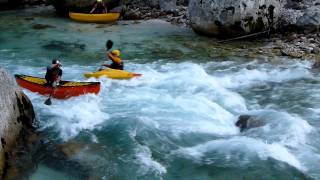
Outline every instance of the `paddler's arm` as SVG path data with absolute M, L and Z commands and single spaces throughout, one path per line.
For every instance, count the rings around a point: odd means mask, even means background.
M 109 59 L 116 63 L 120 64 L 122 61 L 120 57 L 116 57 L 111 54 L 113 53 L 108 53 Z

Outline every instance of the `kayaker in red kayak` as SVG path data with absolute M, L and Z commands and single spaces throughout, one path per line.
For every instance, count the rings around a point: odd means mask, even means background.
M 61 79 L 62 73 L 61 65 L 62 66 L 59 60 L 57 59 L 53 59 L 51 65 L 47 66 L 47 71 L 45 76 L 46 82 L 47 80 L 47 85 L 54 87 L 58 86 Z
M 124 65 L 122 59 L 120 57 L 120 51 L 118 50 L 114 50 L 110 52 L 107 52 L 106 56 L 112 61 L 112 64 L 108 65 L 110 64 L 102 64 L 102 66 L 107 67 L 113 69 L 117 69 L 122 70 L 124 69 Z M 99 69 L 101 70 L 104 68 Z
M 90 10 L 90 14 L 102 14 L 107 13 L 107 9 L 103 1 L 104 0 L 96 0 L 96 1 L 91 11 Z

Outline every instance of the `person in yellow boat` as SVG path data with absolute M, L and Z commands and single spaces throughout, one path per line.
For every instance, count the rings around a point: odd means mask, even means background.
M 96 1 L 91 11 L 90 10 L 90 14 L 94 13 L 95 14 L 102 14 L 107 13 L 107 9 L 103 1 L 104 0 L 96 0 Z
M 45 76 L 46 82 L 47 80 L 47 85 L 54 87 L 58 86 L 61 79 L 62 73 L 61 64 L 59 60 L 57 59 L 53 59 L 51 65 L 47 66 L 47 71 Z
M 108 64 L 104 64 L 101 66 L 107 67 L 113 69 L 117 69 L 122 70 L 124 69 L 124 65 L 122 59 L 120 57 L 121 54 L 119 50 L 114 50 L 112 51 L 107 53 L 107 57 L 113 62 L 109 65 Z M 100 70 L 102 70 L 101 68 Z

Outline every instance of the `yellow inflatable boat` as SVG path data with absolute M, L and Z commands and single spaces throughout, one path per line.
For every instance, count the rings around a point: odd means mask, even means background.
M 89 14 L 79 13 L 69 12 L 69 17 L 74 20 L 77 21 L 83 22 L 96 23 L 105 23 L 114 22 L 118 20 L 120 16 L 120 13 L 115 13 L 97 14 Z
M 108 68 L 103 70 L 94 72 L 89 72 L 84 74 L 85 77 L 88 78 L 94 77 L 95 78 L 99 78 L 103 76 L 105 76 L 112 79 L 130 79 L 134 77 L 138 77 L 143 75 L 142 74 L 138 74 L 129 72 L 128 71 L 113 69 Z

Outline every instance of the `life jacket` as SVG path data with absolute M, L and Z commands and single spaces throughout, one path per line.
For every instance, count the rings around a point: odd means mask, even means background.
M 113 63 L 110 65 L 110 68 L 114 69 L 118 69 L 123 70 L 124 67 L 123 62 L 120 57 L 118 57 L 112 54 L 113 53 L 108 53 L 109 60 L 110 59 L 111 59 Z
M 52 65 L 51 65 L 47 67 L 47 70 L 45 78 L 48 82 L 56 81 L 59 77 L 60 76 L 62 76 L 62 70 L 58 67 L 52 67 Z

